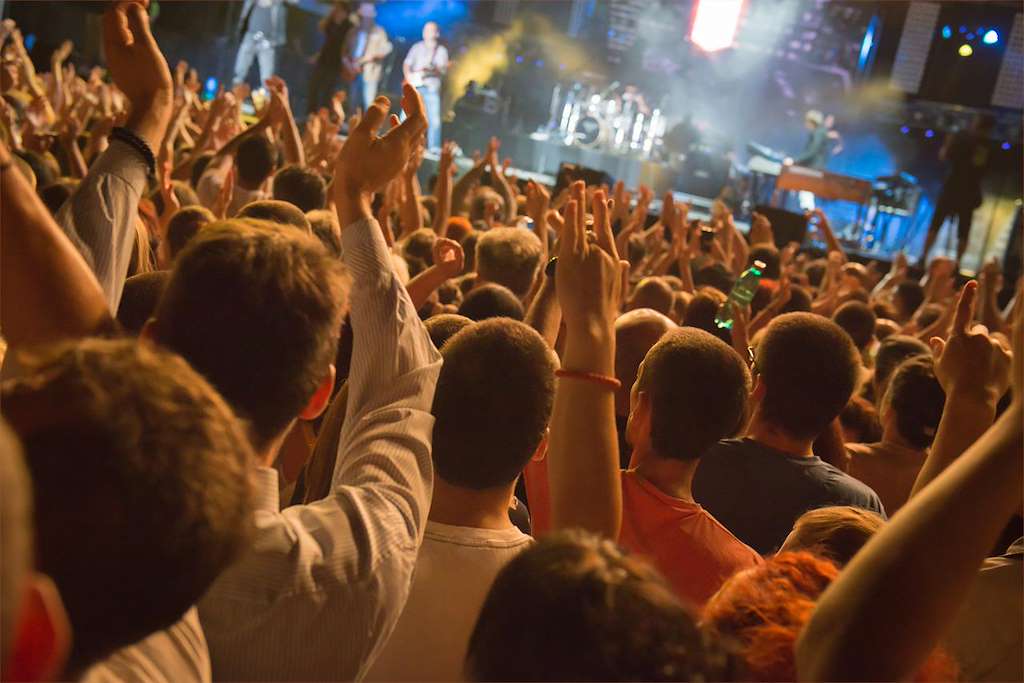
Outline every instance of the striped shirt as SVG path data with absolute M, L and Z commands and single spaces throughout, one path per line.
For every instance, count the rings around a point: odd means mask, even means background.
M 324 500 L 279 511 L 277 471 L 265 467 L 254 471 L 257 491 L 254 540 L 246 555 L 219 577 L 199 604 L 200 618 L 208 640 L 215 680 L 350 680 L 362 676 L 395 626 L 407 598 L 418 549 L 423 537 L 432 487 L 430 444 L 433 422 L 430 412 L 441 361 L 393 268 L 379 225 L 373 220 L 354 222 L 343 231 L 344 256 L 353 281 L 350 297 L 351 319 L 355 334 L 348 386 L 349 398 L 330 495 Z

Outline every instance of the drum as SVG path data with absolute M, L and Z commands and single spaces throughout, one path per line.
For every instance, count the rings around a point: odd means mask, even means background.
M 606 138 L 607 129 L 603 120 L 591 114 L 588 114 L 581 117 L 576 126 L 575 137 L 578 144 L 583 147 L 589 149 L 596 148 L 604 142 Z

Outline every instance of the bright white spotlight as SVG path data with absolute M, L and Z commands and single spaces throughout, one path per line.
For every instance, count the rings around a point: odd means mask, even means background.
M 998 42 L 999 38 L 998 31 L 989 29 L 984 35 L 983 40 L 984 43 L 989 45 L 994 44 Z
M 735 37 L 743 5 L 743 0 L 698 0 L 696 11 L 690 36 L 691 41 L 705 51 L 711 52 L 723 49 L 732 45 Z

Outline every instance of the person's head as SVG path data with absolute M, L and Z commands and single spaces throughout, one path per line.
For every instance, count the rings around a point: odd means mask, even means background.
M 511 560 L 499 573 L 486 598 L 469 641 L 465 666 L 466 679 L 471 681 L 516 680 L 601 680 L 605 681 L 733 680 L 733 661 L 715 639 L 707 638 L 658 572 L 644 560 L 627 554 L 610 541 L 577 530 L 543 536 L 536 544 Z
M 357 11 L 359 17 L 361 22 L 364 26 L 371 26 L 375 23 L 375 19 L 377 14 L 375 6 L 372 2 L 360 2 Z
M 209 163 L 216 154 L 212 152 L 205 152 L 197 156 L 190 173 L 190 185 L 194 188 L 198 187 L 199 182 Z
M 645 277 L 636 285 L 625 304 L 624 309 L 630 311 L 637 309 L 652 309 L 664 315 L 669 315 L 672 311 L 675 297 L 671 287 L 660 277 Z
M 813 288 L 819 287 L 824 278 L 827 268 L 827 260 L 818 258 L 808 263 L 805 268 L 804 272 L 808 279 L 808 284 Z
M 47 209 L 54 215 L 74 192 L 80 183 L 77 179 L 67 178 L 61 178 L 55 182 L 39 190 L 39 195 Z
M 307 212 L 306 217 L 310 224 L 313 233 L 320 241 L 330 254 L 340 259 L 342 254 L 341 235 L 341 229 L 335 212 L 325 209 L 320 209 Z
M 14 151 L 14 154 L 20 158 L 30 166 L 36 179 L 36 188 L 44 188 L 54 183 L 60 176 L 60 170 L 56 163 L 51 163 L 50 159 L 40 153 L 30 150 Z
M 756 681 L 797 681 L 794 646 L 802 628 L 809 619 L 819 596 L 838 575 L 838 568 L 830 561 L 806 552 L 788 552 L 769 557 L 764 563 L 733 575 L 705 605 L 702 614 L 702 624 L 713 636 L 735 643 L 746 668 L 744 679 Z
M 431 316 L 423 323 L 436 349 L 441 349 L 448 340 L 463 329 L 474 324 L 473 320 L 461 315 L 448 313 Z
M 690 461 L 698 459 L 715 443 L 734 434 L 743 421 L 750 384 L 750 375 L 745 363 L 731 347 L 707 332 L 686 327 L 666 333 L 646 354 L 631 393 L 627 437 L 637 457 L 644 458 L 648 453 L 663 458 Z
M 780 313 L 804 312 L 811 312 L 812 297 L 806 288 L 793 284 L 790 288 L 790 297 L 788 302 L 781 308 Z
M 304 213 L 295 205 L 285 201 L 273 200 L 257 200 L 247 204 L 241 208 L 236 217 L 240 219 L 249 219 L 269 222 L 274 224 L 293 227 L 307 234 L 312 234 L 312 228 Z
M 281 169 L 274 175 L 273 186 L 273 199 L 288 202 L 297 207 L 304 213 L 325 208 L 327 199 L 326 194 L 326 184 L 320 175 L 304 167 L 296 165 L 289 165 Z
M 929 303 L 920 307 L 914 317 L 914 321 L 918 330 L 922 330 L 926 329 L 938 320 L 942 316 L 945 311 L 945 306 L 939 303 Z
M 272 143 L 264 135 L 249 135 L 239 145 L 236 153 L 235 164 L 237 172 L 237 183 L 246 189 L 253 190 L 259 188 L 274 171 L 277 160 L 277 151 Z
M 183 208 L 202 205 L 195 191 L 188 183 L 180 180 L 172 180 L 171 185 L 171 189 L 180 207 Z M 160 190 L 156 189 L 149 195 L 149 199 L 153 202 L 155 213 L 158 215 L 162 214 L 165 208 L 162 194 Z
M 414 258 L 418 259 L 428 266 L 433 263 L 433 249 L 437 236 L 435 232 L 431 229 L 420 228 L 414 231 L 401 243 L 401 247 L 402 253 L 407 259 Z
M 629 414 L 631 391 L 641 365 L 649 350 L 668 332 L 676 328 L 675 324 L 665 315 L 651 309 L 639 308 L 622 314 L 615 322 L 615 375 L 622 385 L 616 393 L 616 414 L 625 416 Z
M 347 290 L 341 263 L 331 256 L 314 237 L 259 221 L 231 220 L 207 225 L 179 255 L 148 333 L 158 342 L 182 355 L 219 390 L 240 416 L 249 420 L 254 445 L 262 452 L 298 418 L 313 419 L 324 409 L 333 383 L 334 359 Z
M 21 439 L 34 490 L 37 568 L 56 581 L 75 634 L 66 672 L 71 678 L 109 653 L 175 623 L 206 591 L 210 584 L 243 550 L 251 521 L 249 473 L 253 454 L 243 429 L 219 394 L 178 356 L 131 340 L 104 341 L 94 339 L 56 347 L 24 360 L 26 371 L 22 378 L 3 387 L 4 415 Z
M 880 406 L 887 390 L 889 380 L 893 371 L 905 360 L 911 357 L 920 355 L 931 356 L 931 351 L 925 343 L 914 337 L 907 335 L 896 334 L 888 337 L 881 342 L 875 355 L 872 393 L 875 398 L 876 404 Z
M 525 317 L 525 311 L 519 299 L 512 291 L 505 287 L 497 284 L 484 284 L 473 289 L 464 297 L 458 308 L 459 315 L 464 316 L 474 321 L 480 321 L 491 318 L 509 318 L 521 322 Z
M 762 277 L 766 279 L 777 280 L 781 277 L 781 257 L 778 248 L 771 244 L 761 244 L 751 247 L 747 264 L 748 268 L 752 266 L 755 261 L 760 261 L 766 265 L 762 272 Z
M 475 263 L 479 279 L 505 286 L 521 299 L 527 295 L 532 286 L 539 266 L 542 253 L 540 240 L 530 231 L 519 228 L 495 228 L 482 234 L 477 242 Z
M 135 335 L 140 333 L 148 320 L 153 316 L 170 275 L 168 271 L 160 270 L 135 275 L 126 279 L 116 315 L 118 322 L 128 331 Z
M 728 339 L 729 331 L 719 329 L 715 323 L 715 317 L 719 308 L 726 299 L 723 293 L 712 287 L 703 287 L 691 298 L 682 321 L 683 326 L 696 328 L 706 331 L 723 340 Z
M 428 21 L 424 26 L 422 32 L 422 37 L 425 42 L 432 45 L 432 44 L 436 43 L 440 35 L 438 24 L 432 21 Z
M 780 549 L 781 553 L 800 551 L 806 551 L 835 562 L 840 568 L 844 567 L 872 536 L 882 528 L 884 521 L 877 513 L 852 506 L 831 506 L 811 510 L 804 513 L 796 521 L 793 528 Z
M 877 317 L 876 320 L 874 335 L 880 342 L 894 335 L 899 334 L 902 328 L 895 320 L 889 318 Z
M 859 395 L 853 395 L 839 415 L 840 424 L 844 443 L 872 443 L 880 440 L 882 436 L 882 430 L 877 409 L 872 402 Z
M 702 267 L 694 273 L 694 284 L 698 287 L 702 287 L 709 286 L 724 294 L 728 294 L 731 290 L 734 283 L 734 278 L 722 264 L 718 263 L 713 264 Z
M 926 449 L 932 445 L 945 403 L 945 394 L 935 375 L 933 358 L 925 355 L 918 355 L 902 362 L 892 374 L 882 401 L 880 411 L 883 424 L 888 432 L 893 432 L 910 447 L 917 449 Z
M 805 125 L 809 130 L 814 130 L 823 124 L 824 116 L 819 110 L 810 110 L 806 112 L 804 119 Z
M 907 323 L 925 300 L 924 288 L 918 282 L 911 280 L 905 280 L 897 285 L 893 296 L 893 300 L 896 310 L 897 320 L 902 323 Z
M 489 206 L 493 209 L 495 214 L 500 214 L 504 209 L 505 202 L 503 197 L 490 187 L 480 185 L 474 193 L 470 201 L 469 210 L 469 221 L 474 224 L 485 219 Z
M 65 610 L 57 589 L 50 578 L 35 571 L 33 535 L 33 512 L 32 489 L 22 450 L 17 438 L 4 421 L 0 419 L 0 535 L 0 677 L 4 680 L 31 681 L 55 680 L 61 672 L 70 642 L 70 631 Z
M 441 350 L 444 361 L 435 392 L 432 412 L 435 418 L 432 451 L 437 476 L 452 485 L 475 490 L 483 490 L 511 486 L 544 438 L 553 403 L 555 359 L 542 337 L 530 327 L 510 319 L 492 319 L 466 327 L 446 341 Z
M 871 307 L 864 303 L 857 301 L 851 301 L 842 305 L 833 313 L 832 320 L 850 336 L 859 351 L 864 352 L 873 341 L 876 321 L 876 317 Z
M 860 365 L 859 355 L 849 336 L 835 323 L 818 315 L 807 313 L 791 313 L 776 317 L 766 329 L 756 351 L 755 364 L 757 379 L 754 390 L 755 418 L 793 439 L 813 440 L 838 416 L 855 389 Z
M 203 226 L 216 220 L 214 214 L 208 209 L 202 206 L 190 206 L 178 210 L 168 222 L 166 229 L 166 236 L 158 251 L 158 259 L 162 267 L 167 268 L 185 246 L 199 231 Z

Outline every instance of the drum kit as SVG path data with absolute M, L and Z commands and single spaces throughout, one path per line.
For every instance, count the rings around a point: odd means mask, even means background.
M 557 84 L 553 89 L 547 128 L 551 135 L 569 145 L 650 159 L 660 149 L 666 128 L 666 120 L 660 109 L 648 107 L 639 91 L 633 86 L 622 87 L 618 80 L 603 88 L 584 82 L 577 81 L 567 84 Z

